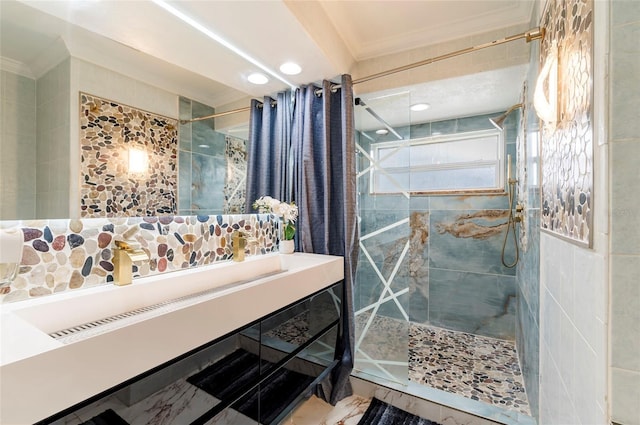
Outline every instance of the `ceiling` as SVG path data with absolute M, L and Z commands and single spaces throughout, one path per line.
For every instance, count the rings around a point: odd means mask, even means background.
M 62 45 L 75 56 L 100 65 L 117 62 L 138 78 L 163 87 L 176 87 L 180 94 L 217 106 L 248 96 L 259 97 L 285 89 L 350 72 L 358 61 L 400 51 L 529 22 L 534 0 L 328 1 L 271 0 L 267 1 L 176 0 L 130 1 L 104 0 L 1 0 L 1 55 L 35 73 L 46 66 L 37 62 L 51 48 L 42 49 L 43 44 Z M 440 88 L 429 84 L 430 104 L 437 103 L 436 94 L 447 100 L 458 99 L 450 90 L 460 90 L 461 84 L 472 84 L 475 99 L 490 111 L 506 107 L 519 93 L 523 77 L 522 70 L 508 70 L 502 75 L 480 76 L 474 81 L 449 81 Z M 279 76 L 263 86 L 249 84 L 245 78 L 258 67 L 169 13 L 159 5 L 161 1 L 185 14 L 208 31 L 214 32 Z M 291 60 L 299 63 L 304 70 L 298 76 L 286 76 L 278 71 L 279 64 Z M 502 90 L 512 93 L 510 100 L 497 98 L 495 88 L 498 81 L 502 81 Z M 28 37 L 23 31 L 25 26 L 35 26 L 39 30 Z M 487 90 L 477 89 L 485 79 Z M 506 80 L 511 86 L 505 89 Z
M 358 61 L 410 49 L 443 42 L 514 25 L 530 22 L 534 0 L 437 0 L 399 1 L 334 1 L 322 0 L 320 3 L 339 34 L 346 44 L 354 59 Z

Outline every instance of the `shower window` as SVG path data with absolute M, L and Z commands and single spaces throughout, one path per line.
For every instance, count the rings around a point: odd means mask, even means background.
M 442 192 L 493 192 L 503 191 L 504 183 L 503 163 L 504 159 L 504 144 L 502 133 L 496 130 L 484 130 L 443 136 L 436 136 L 406 141 L 376 143 L 371 145 L 371 153 L 376 165 L 371 173 L 371 192 L 380 194 L 408 192 L 419 193 Z

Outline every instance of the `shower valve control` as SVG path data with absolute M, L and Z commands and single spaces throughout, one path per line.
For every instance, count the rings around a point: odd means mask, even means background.
M 514 217 L 514 220 L 517 222 L 522 222 L 523 219 L 524 205 L 520 203 L 517 203 L 515 209 L 516 213 Z

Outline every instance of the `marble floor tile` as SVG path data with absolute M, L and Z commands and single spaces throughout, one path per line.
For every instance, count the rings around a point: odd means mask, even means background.
M 283 421 L 281 425 L 356 425 L 364 414 L 372 400 L 355 395 L 353 395 L 342 400 L 333 406 L 314 396 L 309 399 L 302 404 Z
M 190 423 L 216 404 L 218 400 L 183 379 L 181 379 L 133 405 L 117 413 L 130 424 L 165 425 Z

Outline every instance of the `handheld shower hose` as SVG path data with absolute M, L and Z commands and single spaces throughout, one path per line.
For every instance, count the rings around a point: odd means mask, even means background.
M 517 236 L 516 223 L 522 220 L 520 216 L 514 216 L 515 187 L 518 180 L 509 178 L 508 183 L 509 214 L 508 216 L 507 227 L 502 247 L 501 261 L 504 266 L 508 268 L 511 268 L 515 267 L 519 260 L 519 250 Z M 515 260 L 511 263 L 506 263 L 505 252 L 510 231 L 512 232 L 515 249 Z M 517 212 L 521 211 L 519 206 L 515 206 Z

